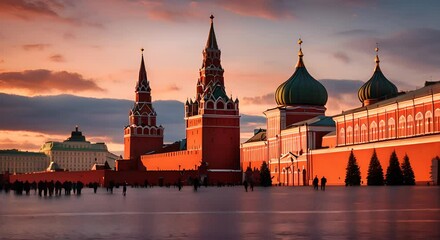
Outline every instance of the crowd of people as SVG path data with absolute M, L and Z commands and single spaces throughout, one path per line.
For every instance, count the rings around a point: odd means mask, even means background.
M 83 189 L 85 185 L 80 181 L 66 181 L 62 182 L 58 181 L 35 181 L 31 182 L 27 181 L 19 181 L 17 180 L 12 183 L 6 182 L 0 184 L 0 192 L 4 190 L 7 194 L 10 190 L 11 191 L 18 195 L 24 195 L 22 194 L 30 195 L 31 191 L 34 191 L 34 195 L 38 193 L 39 196 L 61 196 L 64 189 L 64 195 L 71 195 L 73 191 L 73 195 L 81 195 Z M 89 183 L 88 186 L 97 189 L 98 183 Z

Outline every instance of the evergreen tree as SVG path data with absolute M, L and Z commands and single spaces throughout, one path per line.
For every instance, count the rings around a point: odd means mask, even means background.
M 272 186 L 272 181 L 270 171 L 266 163 L 267 162 L 263 162 L 261 167 L 260 170 L 260 179 L 261 185 L 265 187 Z
M 361 182 L 361 178 L 360 169 L 356 161 L 356 159 L 352 150 L 350 154 L 346 170 L 346 174 L 345 181 L 346 186 L 359 186 Z
M 406 153 L 405 155 L 401 166 L 403 177 L 403 184 L 406 185 L 415 185 L 415 178 L 414 173 L 411 166 L 408 155 Z
M 374 148 L 373 154 L 370 161 L 369 166 L 367 180 L 367 185 L 374 185 L 379 186 L 384 185 L 384 179 L 383 170 L 381 166 L 380 162 L 377 157 L 377 155 L 375 150 Z
M 403 183 L 403 177 L 402 170 L 401 170 L 398 158 L 395 152 L 396 151 L 393 151 L 390 157 L 389 165 L 387 169 L 386 178 L 386 184 L 389 185 L 402 185 Z

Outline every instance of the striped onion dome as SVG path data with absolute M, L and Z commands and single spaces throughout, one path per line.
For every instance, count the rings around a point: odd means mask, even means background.
M 301 47 L 302 41 L 303 40 L 299 39 L 300 49 L 298 53 L 299 59 L 295 71 L 291 77 L 277 88 L 275 95 L 275 99 L 277 104 L 282 106 L 303 105 L 314 105 L 323 106 L 327 103 L 328 96 L 327 92 L 324 86 L 318 81 L 313 78 L 308 72 L 303 62 L 303 55 Z

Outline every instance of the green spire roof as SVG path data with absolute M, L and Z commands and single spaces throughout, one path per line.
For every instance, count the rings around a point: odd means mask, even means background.
M 380 61 L 377 53 L 379 49 L 375 48 L 376 54 L 375 60 L 376 64 L 373 75 L 358 91 L 358 98 L 364 105 L 368 105 L 368 102 L 373 101 L 373 102 L 390 98 L 397 96 L 398 90 L 396 86 L 385 77 L 381 70 L 379 66 Z
M 295 105 L 314 105 L 323 106 L 327 103 L 328 96 L 327 92 L 324 86 L 318 81 L 313 78 L 308 72 L 303 62 L 303 55 L 301 47 L 302 42 L 301 39 L 297 42 L 300 44 L 300 49 L 298 54 L 299 58 L 295 71 L 291 77 L 277 88 L 275 95 L 275 99 L 278 105 L 286 106 Z

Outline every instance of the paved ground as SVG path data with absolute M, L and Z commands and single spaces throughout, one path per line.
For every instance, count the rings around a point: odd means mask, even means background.
M 32 194 L 28 196 L 16 196 L 12 193 L 0 193 L 0 239 L 374 239 L 440 239 L 440 187 L 360 187 L 356 188 L 330 187 L 324 192 L 302 187 L 288 187 L 256 188 L 254 192 L 245 193 L 243 187 L 203 188 L 194 193 L 190 187 L 186 187 L 180 192 L 174 188 L 156 188 L 138 189 L 129 188 L 126 197 L 122 196 L 121 189 L 116 189 L 113 195 L 109 194 L 103 189 L 99 189 L 97 194 L 93 194 L 92 189 L 85 189 L 82 196 L 40 197 Z

